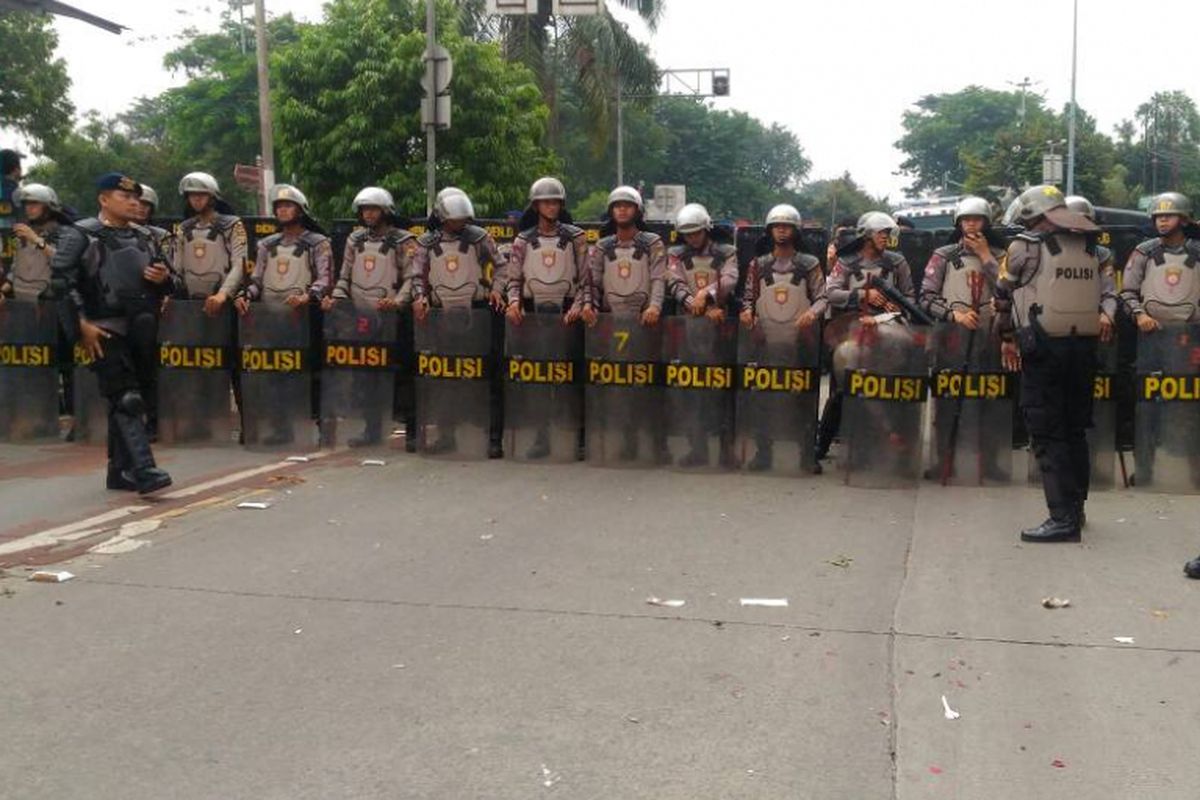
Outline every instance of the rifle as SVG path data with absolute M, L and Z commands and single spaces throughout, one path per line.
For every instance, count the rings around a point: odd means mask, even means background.
M 871 276 L 866 286 L 877 290 L 887 298 L 890 302 L 899 307 L 909 321 L 913 323 L 927 326 L 935 324 L 933 318 L 929 315 L 895 287 L 878 276 Z
M 942 460 L 941 485 L 946 486 L 953 471 L 955 455 L 966 395 L 965 385 L 955 400 L 955 409 L 949 434 L 948 449 Z M 978 313 L 982 297 L 983 277 L 982 273 L 970 273 L 969 278 L 972 300 L 972 310 Z M 970 366 L 971 358 L 978 329 L 978 325 L 969 332 L 962 366 L 960 372 L 965 377 Z M 982 467 L 980 473 L 980 483 L 982 483 Z

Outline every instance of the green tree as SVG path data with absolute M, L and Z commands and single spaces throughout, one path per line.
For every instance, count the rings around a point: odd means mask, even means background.
M 425 180 L 424 141 L 419 112 L 425 43 L 423 3 L 412 0 L 335 0 L 326 5 L 324 22 L 302 28 L 297 42 L 276 52 L 280 152 L 287 169 L 295 173 L 321 214 L 346 215 L 354 194 L 365 181 L 391 188 L 404 210 L 423 213 Z M 438 135 L 438 173 L 442 185 L 459 185 L 473 197 L 478 215 L 495 215 L 524 205 L 526 189 L 534 177 L 559 167 L 555 158 L 542 144 L 548 113 L 532 74 L 523 66 L 505 61 L 497 45 L 464 39 L 457 31 L 457 12 L 448 2 L 439 6 L 441 42 L 454 58 L 453 126 Z
M 68 97 L 70 81 L 64 60 L 53 56 L 58 40 L 49 15 L 7 10 L 0 14 L 0 124 L 32 139 L 39 149 L 69 133 L 74 109 Z
M 1160 91 L 1137 107 L 1133 120 L 1124 120 L 1116 129 L 1118 158 L 1129 174 L 1132 194 L 1142 197 L 1169 189 L 1200 195 L 1200 119 L 1195 102 L 1186 93 L 1179 91 Z

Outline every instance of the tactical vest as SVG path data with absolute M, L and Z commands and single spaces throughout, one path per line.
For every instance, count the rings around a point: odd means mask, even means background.
M 1148 258 L 1141 288 L 1142 302 L 1146 313 L 1159 322 L 1189 322 L 1196 318 L 1200 302 L 1200 279 L 1197 275 L 1197 265 L 1200 242 L 1188 239 L 1181 252 L 1170 252 L 1157 240 L 1151 247 L 1144 250 Z
M 212 225 L 200 227 L 198 217 L 192 217 L 179 224 L 183 240 L 182 250 L 179 254 L 182 275 L 188 295 L 193 298 L 205 298 L 217 292 L 231 267 L 230 251 L 224 234 L 227 229 L 220 226 L 221 218 L 214 219 Z
M 792 323 L 811 306 L 806 278 L 809 270 L 820 265 L 814 258 L 801 253 L 795 253 L 785 271 L 777 271 L 775 265 L 781 262 L 770 254 L 758 257 L 758 294 L 754 312 L 761 318 L 776 323 Z M 772 259 L 769 266 L 764 259 Z
M 651 247 L 659 238 L 654 234 L 641 231 L 629 243 L 619 243 L 615 235 L 604 238 L 597 245 L 604 257 L 604 265 L 602 282 L 604 310 L 623 312 L 641 312 L 649 302 L 651 290 Z
M 461 231 L 458 240 L 443 240 L 440 233 L 435 233 L 426 243 L 429 253 L 429 273 L 428 278 L 430 297 L 434 306 L 450 308 L 470 307 L 474 302 L 486 300 L 488 287 L 485 281 L 484 269 L 479 256 L 479 244 L 487 234 L 483 230 L 474 226 L 468 226 Z
M 349 271 L 349 296 L 354 303 L 382 300 L 394 294 L 402 281 L 402 243 L 412 235 L 398 230 L 390 230 L 384 237 L 372 237 L 365 231 L 354 232 L 350 239 L 354 261 L 344 267 Z
M 1073 334 L 1093 336 L 1098 334 L 1101 293 L 1100 267 L 1093 241 L 1081 235 L 1058 232 L 1045 234 L 1022 233 L 1016 238 L 1038 246 L 1040 256 L 1037 271 L 1028 282 L 1013 291 L 1013 304 L 1021 327 L 1029 327 L 1035 318 L 1049 337 L 1063 337 Z
M 582 229 L 560 223 L 558 236 L 543 236 L 534 228 L 519 234 L 527 244 L 522 270 L 524 278 L 523 297 L 532 300 L 535 306 L 562 306 L 567 298 L 573 295 L 576 288 L 574 284 L 578 269 L 575 259 L 574 239 Z
M 939 252 L 947 261 L 941 293 L 948 307 L 954 310 L 977 309 L 991 302 L 994 292 L 994 278 L 985 272 L 981 259 L 975 254 L 964 247 L 952 246 Z
M 315 279 L 316 270 L 313 250 L 325 237 L 306 230 L 294 243 L 283 243 L 283 234 L 277 233 L 262 241 L 268 253 L 268 262 L 262 276 L 262 298 L 265 302 L 283 304 L 288 296 L 305 294 Z
M 51 275 L 51 256 L 48 248 L 40 249 L 34 245 L 23 240 L 18 240 L 11 271 L 9 276 L 14 295 L 18 300 L 35 301 L 49 290 Z M 49 227 L 38 233 L 45 240 L 50 243 L 54 230 Z
M 848 276 L 847 288 L 853 291 L 864 289 L 873 278 L 878 278 L 894 284 L 895 280 L 893 276 L 902 256 L 890 251 L 885 251 L 880 258 L 868 265 L 864 263 L 862 256 L 858 254 L 853 255 L 845 259 L 841 259 L 841 263 Z
M 107 314 L 131 314 L 145 310 L 153 305 L 153 289 L 144 277 L 145 270 L 151 264 L 155 250 L 148 231 L 144 227 L 131 225 L 127 234 L 106 226 L 99 219 L 92 218 L 76 223 L 78 227 L 99 243 L 100 263 L 96 276 L 104 309 L 99 309 L 101 317 Z

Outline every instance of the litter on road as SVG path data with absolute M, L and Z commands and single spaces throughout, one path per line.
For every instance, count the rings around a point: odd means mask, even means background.
M 1059 609 L 1068 607 L 1072 604 L 1069 599 L 1054 597 L 1046 597 L 1042 599 L 1041 603 L 1044 608 L 1051 609 Z
M 685 600 L 673 599 L 663 599 L 652 596 L 646 599 L 647 605 L 675 608 L 679 608 L 684 606 L 686 602 Z
M 385 466 L 386 462 L 381 459 L 366 459 L 361 462 L 361 466 Z
M 961 714 L 953 709 L 951 708 L 945 695 L 941 695 L 941 701 L 943 706 L 945 719 L 950 720 L 956 720 L 960 718 Z
M 740 605 L 744 607 L 748 606 L 767 607 L 788 607 L 788 598 L 740 598 Z
M 251 501 L 245 501 L 238 504 L 237 508 L 241 509 L 258 510 L 264 510 L 268 509 L 272 506 L 269 502 Z
M 68 571 L 58 571 L 40 570 L 34 572 L 29 576 L 28 580 L 37 582 L 56 583 L 60 583 L 68 581 L 74 578 L 74 574 Z
M 1134 644 L 1135 642 L 1134 637 L 1126 636 L 1117 636 L 1113 637 L 1113 641 L 1123 644 Z

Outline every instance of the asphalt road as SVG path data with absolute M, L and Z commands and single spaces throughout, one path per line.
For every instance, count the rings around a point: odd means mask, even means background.
M 114 526 L 41 558 L 78 576 L 63 585 L 28 582 L 28 568 L 10 564 L 0 586 L 0 796 L 7 798 L 654 798 L 1195 798 L 1200 784 L 1200 584 L 1181 577 L 1180 563 L 1200 549 L 1200 500 L 1114 490 L 1094 495 L 1083 545 L 1020 545 L 1015 529 L 1042 516 L 1040 493 L 1030 488 L 879 491 L 845 488 L 835 474 L 800 480 L 427 460 L 392 452 L 380 468 L 343 455 L 263 472 L 174 502 L 148 503 L 110 556 L 77 550 L 113 542 Z M 9 540 L 131 501 L 103 495 L 97 463 L 80 464 L 78 451 L 0 452 L 0 492 Z M 278 461 L 272 457 L 222 450 L 170 454 L 183 484 Z M 787 598 L 787 607 L 742 606 L 741 598 Z M 1070 598 L 1069 608 L 1046 610 L 1041 598 Z M 686 601 L 682 608 L 647 605 L 648 597 Z M 266 511 L 235 508 L 246 499 L 271 503 Z M 74 471 L 44 465 L 57 459 L 77 464 Z M 41 462 L 43 480 L 25 478 Z

